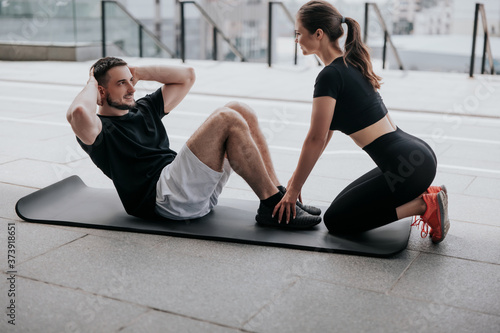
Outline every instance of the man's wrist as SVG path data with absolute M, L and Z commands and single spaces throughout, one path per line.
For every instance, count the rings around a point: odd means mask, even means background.
M 141 80 L 145 80 L 146 75 L 145 77 L 144 71 L 145 68 L 143 67 L 131 67 L 132 71 L 133 79 L 134 77 L 134 82 L 137 82 Z
M 90 77 L 87 83 L 87 85 L 89 85 L 95 87 L 97 90 L 98 84 L 98 83 L 96 79 L 94 78 L 96 77 Z

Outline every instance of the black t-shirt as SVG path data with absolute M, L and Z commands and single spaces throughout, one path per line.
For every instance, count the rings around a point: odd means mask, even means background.
M 77 139 L 82 148 L 89 154 L 93 162 L 112 180 L 127 213 L 139 217 L 155 217 L 156 184 L 163 168 L 174 160 L 176 153 L 169 148 L 169 141 L 166 130 L 160 119 L 165 115 L 163 97 L 160 87 L 157 91 L 137 100 L 137 105 L 124 116 L 104 116 L 98 115 L 102 122 L 102 129 L 92 145 L 85 145 L 81 140 Z
M 346 65 L 342 56 L 334 60 L 331 64 L 327 66 L 318 74 L 314 88 L 314 97 L 329 96 L 337 100 L 332 121 L 330 126 L 330 130 L 339 130 L 348 135 L 369 126 L 381 119 L 388 113 L 380 95 L 358 69 L 351 65 Z

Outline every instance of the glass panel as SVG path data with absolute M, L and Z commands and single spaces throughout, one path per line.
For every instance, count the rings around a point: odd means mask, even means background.
M 169 58 L 170 58 L 170 56 L 167 52 L 157 45 L 154 39 L 150 37 L 151 36 L 144 31 L 143 32 L 143 57 Z
M 139 57 L 139 28 L 136 22 L 129 17 L 123 10 L 114 3 L 105 2 L 106 42 L 106 55 L 111 56 L 130 56 Z
M 22 0 L 20 1 L 0 1 L 0 41 L 21 42 L 67 43 L 88 42 L 94 42 L 100 40 L 100 12 L 98 0 L 78 0 L 64 1 L 42 0 Z
M 76 27 L 76 41 L 86 43 L 90 42 L 97 43 L 101 43 L 101 15 L 100 0 L 76 0 L 75 5 L 75 11 L 73 15 L 76 17 L 76 24 L 73 26 Z
M 125 11 L 115 3 L 109 2 L 105 2 L 106 40 L 106 55 L 113 56 L 132 56 L 137 57 L 141 56 L 140 33 L 141 25 L 135 20 Z M 142 28 L 142 57 L 170 57 L 169 53 L 156 43 L 156 40 L 152 37 L 152 33 L 147 33 L 146 28 Z

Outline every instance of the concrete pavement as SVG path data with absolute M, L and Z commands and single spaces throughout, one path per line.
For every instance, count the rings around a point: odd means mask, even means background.
M 112 187 L 111 183 L 93 164 L 77 144 L 65 117 L 67 107 L 86 82 L 91 62 L 0 62 L 0 229 L 0 304 L 5 310 L 0 319 L 0 331 L 39 332 L 331 332 L 498 332 L 500 328 L 500 112 L 500 78 L 480 75 L 470 80 L 466 74 L 386 71 L 376 70 L 385 80 L 380 93 L 399 127 L 426 140 L 437 153 L 439 164 L 435 185 L 446 184 L 449 190 L 451 229 L 443 244 L 434 245 L 413 228 L 408 249 L 390 259 L 382 259 L 110 231 L 43 225 L 23 222 L 15 215 L 14 206 L 19 198 L 73 174 L 79 175 L 90 187 Z M 173 149 L 178 150 L 191 134 L 214 109 L 234 99 L 249 103 L 256 111 L 271 149 L 279 177 L 286 184 L 296 165 L 302 142 L 307 132 L 314 79 L 320 68 L 277 66 L 270 69 L 264 64 L 188 61 L 197 72 L 197 82 L 188 96 L 164 121 L 171 139 Z M 305 202 L 326 206 L 341 189 L 375 165 L 366 154 L 341 133 L 335 133 L 329 146 L 313 171 L 302 192 Z M 8 227 L 15 225 L 16 248 L 15 301 L 15 328 L 8 323 L 9 302 Z M 233 175 L 222 196 L 258 200 L 245 182 Z M 132 64 L 181 63 L 177 60 L 127 59 Z M 136 98 L 155 89 L 158 84 L 140 82 Z

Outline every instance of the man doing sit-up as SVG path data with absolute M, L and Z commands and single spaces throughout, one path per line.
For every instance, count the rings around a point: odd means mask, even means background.
M 93 162 L 112 180 L 127 213 L 138 217 L 149 218 L 160 216 L 170 219 L 190 219 L 205 216 L 217 204 L 219 195 L 233 170 L 245 180 L 260 199 L 256 220 L 260 225 L 290 228 L 309 228 L 321 222 L 320 212 L 317 208 L 303 205 L 297 201 L 296 216 L 287 216 L 281 221 L 272 216 L 273 209 L 283 196 L 285 188 L 280 185 L 273 167 L 267 145 L 253 110 L 243 103 L 231 102 L 212 113 L 188 140 L 178 153 L 171 150 L 167 133 L 161 119 L 177 106 L 184 98 L 194 83 L 195 77 L 193 68 L 177 66 L 150 66 L 132 67 L 120 58 L 107 57 L 97 61 L 91 68 L 88 82 L 69 107 L 67 118 L 81 146 L 90 156 Z M 136 83 L 141 80 L 156 81 L 163 84 L 160 89 L 135 101 L 134 96 Z M 96 114 L 96 103 L 100 106 Z

